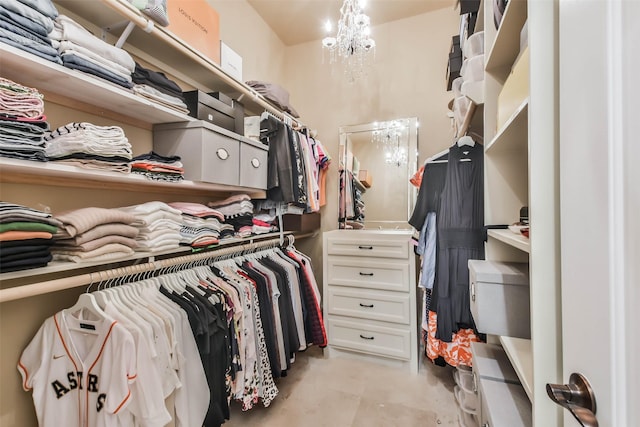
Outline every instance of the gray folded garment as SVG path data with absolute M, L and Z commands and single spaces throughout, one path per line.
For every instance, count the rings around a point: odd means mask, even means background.
M 115 235 L 131 239 L 134 239 L 138 236 L 139 232 L 138 228 L 133 226 L 120 223 L 109 223 L 96 226 L 87 231 L 72 238 L 60 240 L 61 244 L 79 246 L 87 242 L 99 239 L 106 236 Z
M 279 108 L 297 118 L 300 116 L 295 109 L 289 103 L 289 92 L 279 85 L 260 81 L 248 81 L 245 83 L 260 93 L 267 99 L 276 104 Z
M 18 0 L 19 2 L 24 4 L 39 12 L 43 15 L 48 17 L 54 20 L 58 15 L 58 11 L 54 5 L 51 0 Z
M 114 223 L 119 223 L 129 225 L 136 222 L 136 217 L 121 210 L 93 207 L 79 209 L 54 216 L 63 223 L 62 228 L 66 232 L 67 237 L 74 237 L 100 225 Z M 63 232 L 55 236 L 62 237 L 65 233 Z
M 131 238 L 117 235 L 107 235 L 96 239 L 87 241 L 77 245 L 72 243 L 72 239 L 56 241 L 54 246 L 55 250 L 66 251 L 90 252 L 108 244 L 114 243 L 118 243 L 129 247 L 135 249 L 138 245 L 137 241 Z

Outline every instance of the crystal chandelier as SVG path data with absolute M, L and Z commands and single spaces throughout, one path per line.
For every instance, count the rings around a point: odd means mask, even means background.
M 352 82 L 365 74 L 368 62 L 375 49 L 375 42 L 370 36 L 370 18 L 363 11 L 365 0 L 345 0 L 340 10 L 341 17 L 338 23 L 338 29 L 336 37 L 329 36 L 325 37 L 322 41 L 323 48 L 329 51 L 330 59 L 330 63 L 335 63 L 339 57 L 345 68 L 345 73 L 349 81 Z M 331 32 L 331 22 L 327 21 L 326 27 L 327 33 Z
M 378 124 L 378 129 L 372 132 L 372 141 L 379 149 L 381 145 L 384 155 L 386 164 L 393 164 L 400 166 L 408 162 L 408 152 L 404 142 L 406 140 L 405 135 L 408 130 L 408 124 L 402 120 L 392 120 L 394 121 L 383 122 Z

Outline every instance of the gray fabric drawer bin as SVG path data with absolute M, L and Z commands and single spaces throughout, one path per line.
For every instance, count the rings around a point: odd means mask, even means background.
M 259 143 L 243 139 L 240 144 L 240 186 L 261 189 L 267 189 L 267 169 L 268 149 L 266 145 Z
M 530 338 L 530 315 L 529 280 L 528 263 L 512 263 L 477 260 L 469 260 L 470 294 L 470 307 L 478 331 L 482 333 L 521 338 Z
M 153 135 L 153 150 L 161 155 L 170 156 L 176 155 L 181 157 L 185 172 L 185 179 L 195 181 L 238 186 L 240 181 L 240 142 L 233 133 L 204 121 L 187 122 L 163 124 L 154 126 Z

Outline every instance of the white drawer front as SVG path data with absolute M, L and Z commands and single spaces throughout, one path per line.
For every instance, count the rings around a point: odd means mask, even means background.
M 328 330 L 329 344 L 333 346 L 363 352 L 370 354 L 375 354 L 400 359 L 410 359 L 410 333 L 407 327 L 401 328 L 385 327 L 369 324 L 365 321 L 353 320 L 346 320 L 334 318 L 328 318 Z
M 388 258 L 405 259 L 409 259 L 409 247 L 406 240 L 353 239 L 329 238 L 327 252 L 330 255 L 342 255 L 368 257 L 375 257 Z
M 408 292 L 409 288 L 409 267 L 408 263 L 395 262 L 390 262 L 382 260 L 366 260 L 358 258 L 340 257 L 331 257 L 327 260 L 328 284 L 364 288 L 381 289 L 386 290 Z
M 351 289 L 338 286 L 329 286 L 327 300 L 328 313 L 338 315 L 348 316 L 381 321 L 408 324 L 410 323 L 410 317 L 409 295 L 387 292 L 355 289 Z

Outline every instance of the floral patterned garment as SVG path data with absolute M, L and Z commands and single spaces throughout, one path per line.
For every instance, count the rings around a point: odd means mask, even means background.
M 472 356 L 470 346 L 471 342 L 482 342 L 471 329 L 461 329 L 453 335 L 451 342 L 444 342 L 436 338 L 437 322 L 437 315 L 434 311 L 429 311 L 429 315 L 427 336 L 426 349 L 427 355 L 430 359 L 434 360 L 441 355 L 447 363 L 452 366 L 464 365 L 472 367 Z

